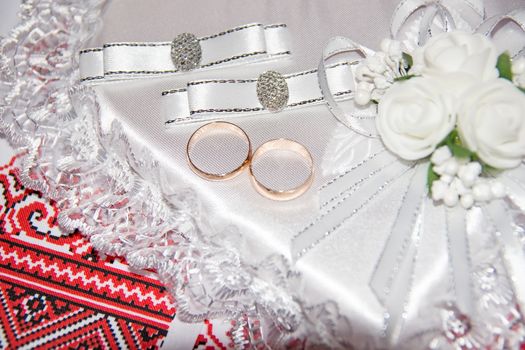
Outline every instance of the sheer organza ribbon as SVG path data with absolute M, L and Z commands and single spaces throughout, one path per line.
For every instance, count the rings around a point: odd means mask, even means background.
M 410 174 L 411 180 L 404 194 L 403 201 L 370 281 L 370 286 L 386 310 L 385 319 L 386 335 L 394 344 L 401 331 L 403 318 L 411 289 L 420 238 L 423 236 L 423 215 L 426 210 L 440 211 L 444 218 L 444 225 L 434 228 L 446 234 L 452 283 L 457 306 L 466 314 L 473 312 L 470 257 L 467 227 L 467 211 L 462 208 L 444 208 L 427 200 L 426 183 L 426 164 L 405 164 L 382 150 L 320 188 L 320 197 L 327 199 L 323 207 L 325 212 L 295 236 L 292 241 L 292 257 L 298 259 L 312 249 L 325 237 L 338 228 L 378 193 L 390 185 L 401 175 Z M 476 31 L 491 37 L 510 21 L 522 31 L 507 31 L 513 43 L 520 43 L 507 49 L 513 57 L 523 55 L 525 39 L 525 10 L 517 10 L 501 16 L 497 16 L 484 21 L 484 8 L 481 0 L 447 0 L 439 1 L 405 0 L 396 8 L 391 25 L 392 38 L 404 41 L 402 27 L 417 26 L 416 43 L 410 43 L 415 47 L 423 45 L 436 32 L 458 29 Z M 525 269 L 525 258 L 511 223 L 507 200 L 499 200 L 483 206 L 482 210 L 491 223 L 519 304 L 525 310 L 525 284 L 515 277 Z M 362 60 L 374 52 L 346 38 L 338 37 L 331 40 L 326 47 L 318 70 L 319 82 L 329 108 L 336 119 L 351 130 L 365 137 L 378 137 L 374 123 L 366 125 L 346 111 L 341 106 L 331 95 L 331 90 L 326 77 L 326 68 L 332 57 L 339 55 L 359 54 Z M 525 195 L 517 190 L 509 197 L 512 203 L 524 205 Z M 504 177 L 508 188 L 520 186 Z M 347 200 L 352 193 L 353 200 Z M 419 17 L 415 16 L 417 12 L 421 12 Z

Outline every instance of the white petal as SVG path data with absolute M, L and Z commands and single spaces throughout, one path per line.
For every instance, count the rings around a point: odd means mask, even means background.
M 443 164 L 444 166 L 444 170 L 446 174 L 453 176 L 457 174 L 459 168 L 459 164 L 455 158 L 450 158 Z
M 484 202 L 488 201 L 493 198 L 492 197 L 491 189 L 489 185 L 489 184 L 484 181 L 482 182 L 478 182 L 473 188 L 473 195 L 476 202 Z
M 474 199 L 471 193 L 467 194 L 461 195 L 460 202 L 463 208 L 468 209 L 472 207 L 474 203 Z
M 452 157 L 452 154 L 448 146 L 442 146 L 435 150 L 432 155 L 430 159 L 432 163 L 436 165 L 440 165 L 444 163 L 447 160 Z
M 453 189 L 449 188 L 446 192 L 443 198 L 443 201 L 447 206 L 452 207 L 458 204 L 459 198 L 457 191 L 456 191 Z
M 448 188 L 447 184 L 439 180 L 432 182 L 431 192 L 433 200 L 438 201 L 442 199 L 444 195 Z

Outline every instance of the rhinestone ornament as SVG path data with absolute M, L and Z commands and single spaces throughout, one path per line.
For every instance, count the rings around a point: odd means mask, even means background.
M 267 71 L 259 76 L 256 89 L 259 101 L 264 108 L 270 111 L 275 112 L 282 110 L 287 105 L 289 97 L 289 92 L 286 80 L 280 73 L 273 71 Z
M 202 56 L 202 50 L 198 38 L 194 34 L 188 33 L 182 33 L 177 36 L 173 41 L 171 47 L 171 57 L 174 64 L 177 69 L 183 71 L 188 71 L 195 68 L 199 66 Z

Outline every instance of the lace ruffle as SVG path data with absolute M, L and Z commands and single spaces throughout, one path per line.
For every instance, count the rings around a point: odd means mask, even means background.
M 298 275 L 292 271 L 284 257 L 271 256 L 256 265 L 245 264 L 239 256 L 237 248 L 228 244 L 219 245 L 213 242 L 225 242 L 236 232 L 222 232 L 212 237 L 204 230 L 197 200 L 190 190 L 178 191 L 174 196 L 162 192 L 162 173 L 157 162 L 146 149 L 132 145 L 116 121 L 106 133 L 101 128 L 96 97 L 92 90 L 78 85 L 78 52 L 101 24 L 100 16 L 105 0 L 74 1 L 28 0 L 22 4 L 19 25 L 1 42 L 0 53 L 0 130 L 14 146 L 26 150 L 22 163 L 22 180 L 25 186 L 38 190 L 55 200 L 60 210 L 59 223 L 67 231 L 81 230 L 101 253 L 122 256 L 136 269 L 154 269 L 175 298 L 178 318 L 188 322 L 197 322 L 207 318 L 227 318 L 232 320 L 232 334 L 236 347 L 300 347 L 322 344 L 331 348 L 348 348 L 350 344 L 336 335 L 336 328 L 349 322 L 339 314 L 336 304 L 329 302 L 313 306 L 303 306 L 296 292 Z

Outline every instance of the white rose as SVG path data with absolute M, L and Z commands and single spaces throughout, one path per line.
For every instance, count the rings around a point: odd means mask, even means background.
M 434 79 L 422 77 L 416 77 L 407 81 L 396 83 L 386 92 L 378 106 L 378 115 L 376 119 L 376 125 L 385 145 L 390 151 L 407 160 L 414 160 L 423 158 L 431 154 L 435 149 L 438 143 L 442 141 L 454 127 L 456 119 L 452 104 L 449 97 L 444 92 L 444 86 Z
M 478 33 L 474 34 L 460 31 L 443 33 L 432 38 L 421 48 L 414 53 L 414 64 L 423 75 L 429 75 L 438 76 L 445 73 L 465 73 L 478 80 L 484 81 L 496 78 L 499 74 L 496 68 L 498 53 L 497 49 L 493 43 L 485 36 Z
M 517 167 L 525 156 L 525 94 L 510 82 L 503 79 L 495 79 L 469 89 L 462 95 L 461 104 L 458 108 L 458 130 L 461 140 L 471 151 L 476 152 L 485 163 L 493 167 L 501 169 Z

